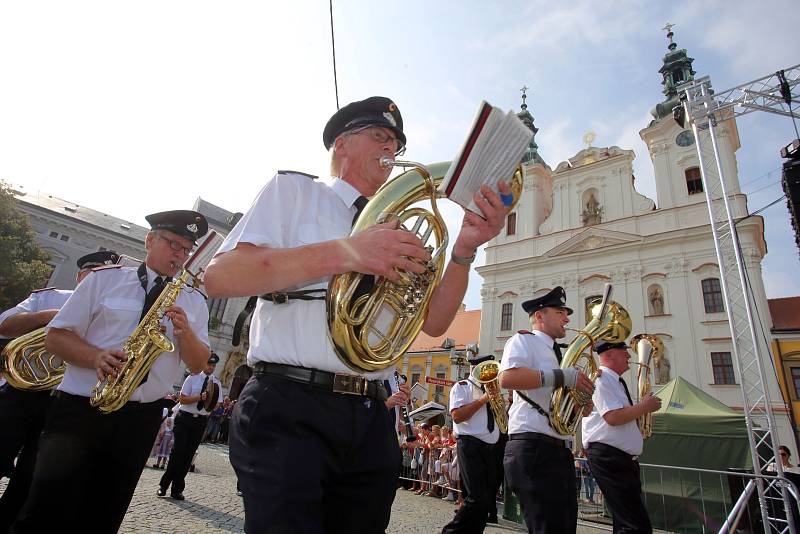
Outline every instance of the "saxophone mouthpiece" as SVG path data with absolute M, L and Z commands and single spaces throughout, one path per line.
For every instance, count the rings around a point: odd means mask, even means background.
M 382 156 L 379 158 L 379 163 L 382 167 L 387 168 L 392 168 L 395 164 L 395 160 L 392 159 L 387 156 Z

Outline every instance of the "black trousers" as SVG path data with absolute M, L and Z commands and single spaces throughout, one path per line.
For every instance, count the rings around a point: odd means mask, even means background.
M 599 442 L 589 443 L 587 451 L 589 465 L 592 473 L 603 493 L 605 502 L 612 514 L 613 524 L 613 532 L 618 533 L 652 533 L 652 528 L 650 520 L 642 499 L 639 463 L 628 454 L 614 447 Z
M 458 461 L 462 484 L 466 491 L 463 505 L 456 513 L 452 521 L 443 528 L 442 534 L 459 533 L 482 533 L 486 525 L 490 504 L 494 504 L 494 495 L 490 495 L 490 487 L 494 478 L 494 457 L 493 452 L 494 446 L 471 436 L 458 436 L 457 441 L 457 449 Z
M 508 435 L 501 432 L 498 441 L 493 448 L 493 464 L 492 477 L 489 488 L 490 496 L 488 515 L 494 519 L 497 515 L 497 504 L 496 497 L 499 490 L 503 483 L 504 479 L 503 461 L 506 444 L 508 440 Z
M 230 458 L 243 493 L 245 509 L 245 531 L 251 533 L 357 533 L 362 534 L 383 533 L 388 524 L 401 464 L 401 456 L 394 426 L 384 403 L 361 396 L 330 393 L 278 377 L 262 375 L 252 377 L 242 390 L 230 424 Z
M 185 488 L 185 478 L 190 468 L 195 453 L 201 441 L 208 420 L 207 416 L 194 417 L 187 412 L 179 411 L 175 418 L 173 447 L 169 457 L 167 468 L 161 478 L 159 485 L 165 491 L 172 485 L 171 494 L 181 494 Z
M 529 533 L 549 533 L 558 534 L 575 533 L 577 526 L 577 497 L 574 476 L 573 458 L 570 450 L 563 446 L 544 441 L 512 439 L 506 445 L 504 460 L 504 468 L 507 485 L 518 497 Z
M 7 532 L 28 496 L 38 449 L 39 437 L 52 399 L 50 391 L 21 391 L 5 383 L 0 389 L 0 464 L 3 476 L 11 477 L 0 501 L 0 533 Z M 17 461 L 14 467 L 15 456 Z
M 86 397 L 62 394 L 53 400 L 39 442 L 39 450 L 29 496 L 11 529 L 15 533 L 37 533 L 75 528 L 87 532 L 110 533 L 117 532 L 122 521 L 152 447 L 160 425 L 163 401 L 148 403 L 128 403 L 115 413 L 103 414 L 90 406 Z

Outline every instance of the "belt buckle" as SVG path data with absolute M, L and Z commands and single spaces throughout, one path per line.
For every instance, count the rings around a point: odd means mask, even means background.
M 286 304 L 289 300 L 288 293 L 282 292 L 276 292 L 272 294 L 272 302 L 275 304 Z
M 367 395 L 367 389 L 368 381 L 362 377 L 356 375 L 342 374 L 334 374 L 332 390 L 333 392 L 338 393 L 360 395 Z

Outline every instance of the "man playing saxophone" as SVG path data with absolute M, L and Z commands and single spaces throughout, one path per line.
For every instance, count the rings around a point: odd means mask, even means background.
M 36 533 L 60 530 L 66 525 L 97 532 L 117 532 L 160 427 L 165 394 L 172 393 L 182 360 L 192 372 L 201 370 L 209 356 L 207 325 L 208 313 L 204 297 L 197 291 L 180 291 L 174 305 L 163 311 L 169 321 L 159 321 L 165 335 L 175 343 L 176 351 L 158 356 L 147 374 L 122 407 L 110 413 L 102 413 L 89 403 L 96 381 L 116 376 L 128 358 L 121 348 L 172 279 L 181 269 L 197 239 L 207 232 L 207 224 L 203 216 L 193 211 L 178 210 L 153 214 L 146 217 L 152 228 L 145 238 L 146 260 L 136 269 L 115 265 L 98 268 L 78 286 L 73 294 L 47 327 L 46 348 L 67 362 L 66 372 L 56 392 L 41 437 L 30 493 L 11 531 Z
M 51 400 L 51 389 L 39 390 L 18 389 L 7 382 L 0 387 L 0 476 L 8 476 L 10 480 L 0 500 L 0 532 L 6 532 L 15 518 L 28 494 L 38 447 L 39 438 Z M 26 300 L 0 314 L 0 339 L 18 337 L 41 328 L 48 324 L 74 291 L 47 288 L 32 292 Z M 119 257 L 114 251 L 98 251 L 83 256 L 77 260 L 76 285 L 91 273 L 92 268 L 117 262 Z
M 566 306 L 566 292 L 559 286 L 543 296 L 523 302 L 522 307 L 530 316 L 532 331 L 521 331 L 510 338 L 504 348 L 499 378 L 501 387 L 515 391 L 509 414 L 509 440 L 505 448 L 504 467 L 507 485 L 518 496 L 529 533 L 575 533 L 577 526 L 577 500 L 572 453 L 567 447 L 566 436 L 560 435 L 550 425 L 548 412 L 554 387 L 567 386 L 591 394 L 595 387 L 584 373 L 574 368 L 560 369 L 561 349 L 556 340 L 565 337 L 565 327 L 573 310 Z
M 633 405 L 628 387 L 622 376 L 629 368 L 628 346 L 623 342 L 616 343 L 602 342 L 595 347 L 600 360 L 602 372 L 596 383 L 596 388 L 593 398 L 594 409 L 591 414 L 582 420 L 582 434 L 583 446 L 586 450 L 590 469 L 602 492 L 613 519 L 613 531 L 623 533 L 652 533 L 652 526 L 642 500 L 639 466 L 637 459 L 643 448 L 643 437 L 637 425 L 637 418 L 660 409 L 661 400 L 649 393 Z
M 373 97 L 344 106 L 331 117 L 323 131 L 323 145 L 330 151 L 332 180 L 319 181 L 302 173 L 282 170 L 266 184 L 245 216 L 230 233 L 207 271 L 205 283 L 211 297 L 259 296 L 250 329 L 249 362 L 255 373 L 243 390 L 231 423 L 231 458 L 244 495 L 247 532 L 383 532 L 387 527 L 402 457 L 385 403 L 384 372 L 356 373 L 339 359 L 328 332 L 325 296 L 331 276 L 355 271 L 399 281 L 399 271 L 422 273 L 430 256 L 416 235 L 397 228 L 396 222 L 377 224 L 350 237 L 351 228 L 366 202 L 388 178 L 391 169 L 381 162 L 402 153 L 406 142 L 402 117 L 396 104 L 385 97 Z M 423 330 L 434 337 L 442 334 L 450 324 L 465 293 L 470 265 L 478 247 L 499 233 L 509 210 L 495 191 L 485 186 L 475 198 L 483 216 L 467 211 L 441 284 L 434 293 Z M 505 182 L 499 192 L 511 196 Z
M 494 463 L 493 448 L 499 437 L 499 431 L 489 405 L 490 398 L 483 385 L 472 376 L 458 382 L 450 390 L 450 410 L 454 425 L 454 431 L 457 436 L 457 452 L 462 482 L 465 493 L 464 505 L 458 509 L 452 521 L 443 528 L 442 533 L 479 533 L 484 531 L 491 506 L 495 495 L 490 493 L 490 488 L 494 479 Z M 495 360 L 492 355 L 469 358 L 472 368 L 484 361 Z

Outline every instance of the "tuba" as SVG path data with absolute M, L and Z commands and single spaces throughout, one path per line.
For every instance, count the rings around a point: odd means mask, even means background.
M 483 385 L 489 397 L 489 408 L 492 412 L 497 426 L 500 432 L 505 434 L 508 430 L 508 416 L 498 378 L 500 366 L 496 361 L 485 361 L 474 367 L 471 373 L 472 378 L 479 383 Z
M 20 390 L 37 391 L 47 390 L 60 383 L 65 371 L 66 366 L 62 359 L 55 355 L 49 353 L 45 348 L 45 327 L 41 327 L 16 338 L 10 341 L 2 351 L 0 358 L 2 362 L 2 372 L 9 384 L 13 387 Z
M 449 162 L 439 163 L 426 167 L 418 163 L 396 161 L 384 156 L 381 160 L 381 166 L 411 168 L 383 185 L 370 200 L 355 223 L 351 235 L 377 224 L 394 220 L 399 221 L 401 228 L 414 233 L 432 254 L 423 273 L 400 272 L 401 280 L 396 282 L 355 272 L 340 274 L 333 277 L 328 287 L 326 299 L 328 327 L 337 355 L 351 369 L 359 373 L 382 370 L 395 365 L 418 335 L 426 319 L 431 298 L 443 275 L 448 235 L 446 227 L 437 207 L 437 200 L 445 196 L 437 189 L 449 167 Z M 522 174 L 518 167 L 510 184 L 516 203 L 522 188 Z M 430 201 L 431 210 L 411 206 L 424 201 Z
M 651 370 L 650 363 L 654 355 L 664 353 L 664 345 L 660 338 L 654 335 L 643 333 L 635 336 L 631 339 L 630 346 L 638 353 L 638 362 L 639 366 L 637 374 L 638 396 L 639 400 L 652 391 L 650 378 Z M 652 435 L 652 413 L 646 413 L 637 419 L 638 426 L 643 438 L 646 439 Z
M 618 303 L 610 300 L 612 285 L 606 284 L 604 296 L 600 302 L 595 301 L 591 307 L 592 318 L 569 345 L 562 358 L 561 368 L 578 367 L 593 383 L 599 375 L 598 366 L 591 352 L 600 339 L 611 342 L 622 342 L 629 336 L 632 326 L 632 321 L 627 311 Z M 583 408 L 591 402 L 591 395 L 568 387 L 562 386 L 553 391 L 550 406 L 550 424 L 560 435 L 573 435 L 583 415 Z

